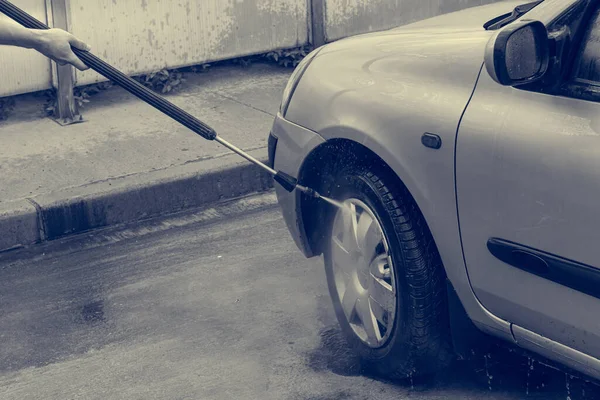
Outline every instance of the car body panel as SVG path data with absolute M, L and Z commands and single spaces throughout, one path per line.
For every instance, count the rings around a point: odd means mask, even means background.
M 600 358 L 600 301 L 596 298 L 511 266 L 494 257 L 485 246 L 489 238 L 496 237 L 600 269 L 600 247 L 598 243 L 598 227 L 600 223 L 600 178 L 600 104 L 561 96 L 554 96 L 502 86 L 493 81 L 487 73 L 483 73 L 459 131 L 457 153 L 457 182 L 459 211 L 464 251 L 472 287 L 482 304 L 497 316 L 570 347 Z
M 378 155 L 395 171 L 414 197 L 429 224 L 449 277 L 470 316 L 479 327 L 505 339 L 512 340 L 509 324 L 493 316 L 480 307 L 473 295 L 466 274 L 459 237 L 454 181 L 454 149 L 456 133 L 461 116 L 468 102 L 483 64 L 484 49 L 493 33 L 484 30 L 482 25 L 489 19 L 510 11 L 520 2 L 506 2 L 480 8 L 481 22 L 466 28 L 416 28 L 410 27 L 360 36 L 330 44 L 319 53 L 305 72 L 296 89 L 285 118 L 319 134 L 327 140 L 342 138 L 360 143 Z M 421 145 L 421 137 L 426 132 L 440 135 L 443 145 L 438 151 Z M 461 12 L 456 12 L 452 18 L 460 22 Z
M 376 154 L 392 168 L 410 191 L 428 223 L 450 280 L 470 318 L 483 331 L 562 361 L 571 360 L 566 364 L 600 377 L 600 361 L 585 354 L 582 344 L 555 341 L 528 330 L 525 320 L 522 327 L 509 324 L 506 313 L 497 315 L 482 304 L 473 291 L 463 256 L 455 188 L 455 144 L 463 113 L 471 117 L 464 128 L 475 139 L 471 151 L 477 151 L 477 130 L 483 123 L 475 114 L 482 109 L 488 113 L 492 99 L 471 108 L 470 101 L 474 93 L 485 93 L 486 85 L 493 83 L 483 65 L 484 50 L 494 33 L 483 30 L 483 24 L 494 17 L 510 12 L 525 1 L 507 1 L 469 9 L 415 23 L 396 29 L 349 38 L 325 46 L 312 61 L 296 87 L 285 117 L 278 116 L 273 127 L 279 138 L 274 167 L 297 177 L 302 174 L 302 162 L 319 144 L 331 139 L 344 139 L 360 143 Z M 290 194 L 278 187 L 277 194 L 292 236 L 305 255 L 312 256 L 302 225 L 301 196 L 296 192 Z M 542 22 L 552 21 L 569 2 L 548 0 L 537 15 Z M 438 151 L 421 145 L 421 136 L 427 132 L 439 135 L 443 145 Z M 466 157 L 459 166 L 462 175 L 466 170 L 476 176 Z M 494 306 L 494 299 L 484 294 L 484 300 Z M 472 196 L 469 205 L 477 202 L 476 193 L 466 194 Z M 466 156 L 470 158 L 469 147 L 460 147 Z M 476 222 L 466 221 L 471 229 L 477 229 Z M 539 286 L 532 291 L 538 295 L 543 293 Z M 507 291 L 497 294 L 506 299 Z M 475 155 L 475 159 L 485 161 L 481 155 Z M 499 283 L 503 276 L 493 276 Z M 543 283 L 547 288 L 557 284 Z M 580 257 L 574 257 L 577 261 L 586 262 Z M 562 311 L 569 305 L 561 303 Z M 483 84 L 479 91 L 479 78 Z
M 520 327 L 513 324 L 512 327 L 517 343 L 520 347 L 561 363 L 573 369 L 581 372 L 600 380 L 600 360 L 564 345 L 551 340 L 543 336 Z
M 313 150 L 326 141 L 319 134 L 287 121 L 278 113 L 274 121 L 270 134 L 277 138 L 277 142 L 274 161 L 274 167 L 277 171 L 281 171 L 295 177 L 299 176 L 300 170 L 304 161 Z M 284 219 L 294 241 L 305 256 L 309 257 L 313 255 L 309 246 L 300 213 L 300 199 L 301 193 L 298 191 L 288 192 L 280 185 L 275 185 L 276 193 Z

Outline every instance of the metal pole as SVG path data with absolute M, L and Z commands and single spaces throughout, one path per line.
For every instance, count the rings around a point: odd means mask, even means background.
M 311 35 L 311 43 L 314 48 L 317 48 L 327 43 L 326 32 L 326 23 L 325 0 L 310 0 L 310 13 Z
M 82 122 L 83 118 L 79 113 L 77 105 L 74 98 L 73 90 L 75 86 L 75 73 L 74 68 L 70 65 L 61 66 L 56 63 L 55 70 L 55 84 L 57 91 L 57 115 L 55 115 L 56 122 L 62 125 L 68 125 L 73 123 Z M 68 0 L 50 0 L 51 13 L 54 27 L 69 31 L 70 29 L 68 18 Z
M 241 156 L 252 163 L 253 163 L 260 167 L 275 177 L 277 175 L 277 171 L 269 167 L 260 161 L 249 154 L 240 149 L 234 145 L 228 142 L 219 136 L 217 136 L 214 140 Z

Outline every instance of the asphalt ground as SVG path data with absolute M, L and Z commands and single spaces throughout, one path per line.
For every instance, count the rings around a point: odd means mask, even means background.
M 0 254 L 0 399 L 299 399 L 320 400 L 331 399 L 495 399 L 600 399 L 597 387 L 507 350 L 500 350 L 477 361 L 459 362 L 433 379 L 389 382 L 365 371 L 341 338 L 327 291 L 321 258 L 306 260 L 293 244 L 271 192 L 133 225 L 114 227 Z

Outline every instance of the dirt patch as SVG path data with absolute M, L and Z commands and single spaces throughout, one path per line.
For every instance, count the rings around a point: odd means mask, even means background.
M 343 337 L 341 330 L 336 326 L 323 328 L 320 332 L 320 345 L 308 355 L 308 364 L 315 372 L 329 371 L 342 376 L 357 376 L 362 374 L 364 370 L 359 358 L 355 355 Z

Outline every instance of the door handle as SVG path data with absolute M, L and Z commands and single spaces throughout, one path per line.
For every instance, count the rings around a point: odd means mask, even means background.
M 507 264 L 524 271 L 564 286 L 600 299 L 600 269 L 592 266 L 564 258 L 555 255 L 501 239 L 497 238 L 490 238 L 487 243 L 487 248 L 493 256 Z
M 489 250 L 495 257 L 512 266 L 537 275 L 546 275 L 549 271 L 549 265 L 544 259 L 529 251 L 518 248 L 508 242 L 501 241 L 497 239 L 490 239 L 487 245 Z

